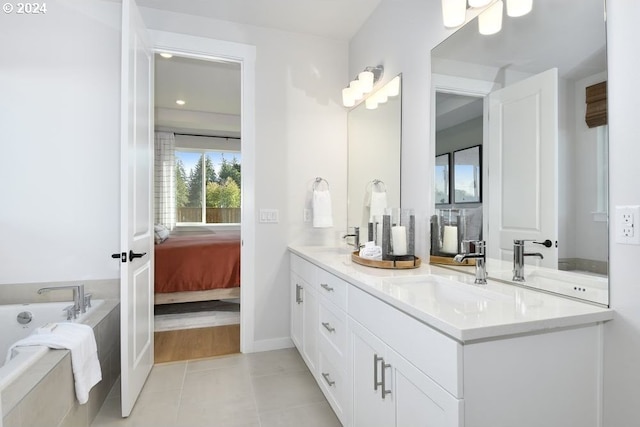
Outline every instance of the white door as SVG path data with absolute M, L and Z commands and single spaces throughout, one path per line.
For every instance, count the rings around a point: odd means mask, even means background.
M 146 31 L 134 0 L 123 0 L 122 52 L 121 161 L 121 368 L 121 381 L 122 417 L 129 415 L 152 367 L 154 359 L 153 314 L 154 279 L 153 274 L 153 223 L 152 199 L 153 109 L 153 55 L 146 37 Z
M 557 269 L 557 249 L 556 245 L 558 225 L 557 178 L 558 126 L 558 84 L 557 69 L 551 69 L 489 94 L 489 133 L 487 167 L 488 173 L 488 212 L 488 238 L 487 253 L 489 257 L 512 261 L 514 239 L 541 241 L 550 240 L 554 243 L 549 248 L 529 242 L 526 243 L 526 252 L 541 252 L 545 259 L 527 257 L 526 262 Z

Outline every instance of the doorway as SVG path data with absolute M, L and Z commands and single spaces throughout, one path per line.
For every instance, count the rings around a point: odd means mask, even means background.
M 240 224 L 234 224 L 240 234 L 241 272 L 242 285 L 238 294 L 231 296 L 240 300 L 240 328 L 239 346 L 240 352 L 252 352 L 254 347 L 253 331 L 254 327 L 254 271 L 250 267 L 254 261 L 254 246 L 255 226 L 251 220 L 256 215 L 253 200 L 255 181 L 255 163 L 254 156 L 255 134 L 254 100 L 255 84 L 255 47 L 253 46 L 208 39 L 180 34 L 150 30 L 155 52 L 164 52 L 196 61 L 206 61 L 211 65 L 235 68 L 235 72 L 239 74 L 240 97 L 235 102 L 239 105 L 240 117 L 234 119 L 228 112 L 221 113 L 217 118 L 224 124 L 235 123 L 235 130 L 219 126 L 215 135 L 210 132 L 206 135 L 211 143 L 211 136 L 218 136 L 217 141 L 227 143 L 240 140 L 235 138 L 242 136 L 241 145 L 241 181 Z M 203 129 L 194 129 L 198 132 L 180 132 L 187 134 L 180 137 L 201 139 Z M 222 226 L 218 225 L 218 232 L 228 231 L 231 225 Z M 233 163 L 233 158 L 228 159 L 228 163 Z M 195 125 L 190 125 L 192 131 Z

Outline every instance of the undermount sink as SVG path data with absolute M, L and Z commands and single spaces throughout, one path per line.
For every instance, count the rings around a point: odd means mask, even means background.
M 480 286 L 448 279 L 437 276 L 428 275 L 422 276 L 388 278 L 383 281 L 383 285 L 388 286 L 391 293 L 409 303 L 418 305 L 427 304 L 433 307 L 437 306 L 442 308 L 449 307 L 458 313 L 467 315 L 484 311 L 489 305 L 504 301 L 512 300 L 512 297 L 492 291 Z

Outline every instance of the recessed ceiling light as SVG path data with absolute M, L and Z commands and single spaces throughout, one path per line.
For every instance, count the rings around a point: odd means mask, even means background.
M 176 100 L 176 104 L 181 105 L 181 106 L 186 104 L 187 103 L 183 100 L 180 99 Z
M 164 58 L 168 58 L 167 59 L 172 57 L 173 56 L 172 54 L 163 52 L 164 53 L 160 53 L 160 56 Z

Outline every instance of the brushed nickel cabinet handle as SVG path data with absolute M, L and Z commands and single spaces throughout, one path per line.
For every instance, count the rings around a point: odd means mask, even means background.
M 322 286 L 321 287 L 327 291 L 330 292 L 334 291 L 334 288 L 329 286 L 328 284 L 324 283 L 320 285 Z
M 322 376 L 326 382 L 329 386 L 334 386 L 336 382 L 330 379 L 330 374 L 328 373 L 322 373 Z
M 379 382 L 378 379 L 378 363 L 379 361 L 383 361 L 383 358 L 378 356 L 377 354 L 374 354 L 374 358 L 373 362 L 374 362 L 373 366 L 374 372 L 374 391 L 377 391 L 378 387 L 383 385 L 383 382 Z
M 322 326 L 327 330 L 330 332 L 335 332 L 335 328 L 332 327 L 329 322 L 321 322 Z
M 381 394 L 382 399 L 384 400 L 386 396 L 386 395 L 391 394 L 391 390 L 387 390 L 386 387 L 386 369 L 391 368 L 391 365 L 385 363 L 383 358 L 381 358 L 381 384 L 380 384 L 382 389 Z
M 299 304 L 303 302 L 302 298 L 301 297 L 301 292 L 300 292 L 302 288 L 303 287 L 298 284 L 296 284 L 296 302 Z

